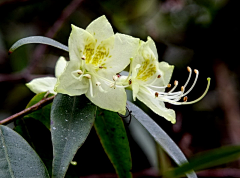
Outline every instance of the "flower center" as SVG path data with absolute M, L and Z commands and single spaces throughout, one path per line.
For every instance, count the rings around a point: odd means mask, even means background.
M 156 73 L 157 69 L 156 70 L 156 65 L 154 64 L 155 60 L 153 59 L 145 59 L 142 63 L 139 69 L 138 70 L 137 76 L 136 78 L 143 81 L 146 81 Z M 153 58 L 152 55 L 151 58 Z
M 107 59 L 111 58 L 112 56 L 110 54 L 110 49 L 107 44 L 106 45 L 103 41 L 100 45 L 99 44 L 95 50 L 95 44 L 89 43 L 91 44 L 86 45 L 84 50 L 83 55 L 86 56 L 86 65 L 91 64 L 95 67 L 93 68 L 98 71 L 100 69 L 107 69 L 106 64 Z
M 104 84 L 110 88 L 114 88 L 115 90 L 117 87 L 124 88 L 128 86 L 122 86 L 122 82 L 119 82 L 118 78 L 119 80 L 120 75 L 114 75 L 112 81 L 99 75 L 95 72 L 87 71 L 86 66 L 87 65 L 86 62 L 87 57 L 84 55 L 81 57 L 82 61 L 81 69 L 73 71 L 71 74 L 73 77 L 74 78 L 80 81 L 82 81 L 82 80 L 84 77 L 88 79 L 89 83 L 89 89 L 91 97 L 94 97 L 93 90 L 93 85 L 95 85 L 99 91 L 106 93 L 109 91 L 104 90 L 104 88 L 100 85 Z M 96 78 L 94 79 L 96 80 L 92 80 L 92 77 Z M 93 81 L 96 81 L 94 84 Z

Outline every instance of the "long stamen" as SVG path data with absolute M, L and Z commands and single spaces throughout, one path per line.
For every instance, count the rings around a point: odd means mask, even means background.
M 181 88 L 181 95 L 177 98 L 172 101 L 179 101 L 183 96 L 185 89 L 185 87 L 183 85 Z
M 94 75 L 98 78 L 102 79 L 103 81 L 106 85 L 109 85 L 115 82 L 110 81 L 110 80 L 105 78 L 101 76 L 96 74 L 97 73 L 92 73 L 92 75 Z
M 160 96 L 158 97 L 163 97 L 168 99 L 174 101 L 177 99 L 175 98 L 180 98 L 181 94 L 179 91 L 178 95 L 167 95 L 159 93 L 160 92 L 156 92 L 154 93 L 156 98 L 157 97 Z
M 100 82 L 96 82 L 96 85 L 99 90 L 104 93 L 107 93 L 107 91 L 106 91 L 101 87 L 101 83 Z
M 176 88 L 178 84 L 178 81 L 176 79 L 174 82 L 174 86 L 170 91 L 165 94 L 166 95 L 168 95 L 173 92 Z
M 198 99 L 188 102 L 186 101 L 182 102 L 178 102 L 171 100 L 165 98 L 167 97 L 157 97 L 161 100 L 172 104 L 178 105 L 182 105 L 191 104 L 195 103 L 199 101 L 205 96 L 209 89 L 210 84 L 210 80 L 212 79 L 208 78 L 207 79 L 208 83 L 206 88 L 204 92 Z M 188 98 L 183 99 L 185 100 Z M 183 89 L 184 91 L 184 86 Z
M 173 92 L 176 88 L 178 85 L 178 81 L 176 79 L 174 82 L 174 86 L 168 93 L 168 94 Z
M 183 96 L 185 89 L 185 87 L 183 85 L 181 88 L 180 95 L 171 101 L 179 101 Z
M 144 86 L 144 87 L 148 92 L 153 93 L 157 92 L 158 94 L 162 96 L 167 96 L 165 97 L 170 96 L 176 96 L 174 97 L 179 96 L 183 93 L 181 91 L 177 92 L 168 93 L 154 90 L 148 87 Z
M 188 84 L 191 77 L 192 71 L 192 70 L 188 65 L 187 69 L 189 73 L 188 79 L 187 80 L 185 84 L 184 83 L 184 88 L 186 88 L 187 84 Z
M 93 89 L 92 82 L 91 78 L 87 78 L 89 79 L 90 91 L 90 93 L 91 97 L 95 97 L 93 95 Z
M 197 102 L 201 100 L 207 93 L 209 89 L 210 83 L 211 78 L 207 78 L 208 82 L 206 89 L 202 95 L 197 99 L 190 102 L 183 102 L 181 103 L 182 105 L 187 104 L 192 104 Z
M 146 87 L 144 87 L 147 92 L 145 92 L 152 96 L 154 95 L 155 97 L 159 97 L 161 101 L 162 100 L 165 101 L 164 99 L 170 100 L 172 101 L 179 100 L 181 99 L 182 93 L 181 91 L 172 93 L 159 92 L 151 89 L 151 88 L 144 86 Z M 177 82 L 173 82 L 176 84 L 177 84 Z
M 195 69 L 194 71 L 196 75 L 194 82 L 190 89 L 185 93 L 184 94 L 183 96 L 185 96 L 193 89 L 195 85 L 199 75 L 199 71 Z
M 126 85 L 122 86 L 122 82 L 118 83 L 118 77 L 119 79 L 118 75 L 113 76 L 113 80 L 117 80 L 115 81 L 110 81 L 110 80 L 96 74 L 91 74 L 94 75 L 99 78 L 102 79 L 103 82 L 111 88 L 114 88 L 112 87 L 117 88 L 125 88 L 129 86 L 130 85 Z
M 95 97 L 93 95 L 93 88 L 92 84 L 91 75 L 90 74 L 86 74 L 82 76 L 87 77 L 85 78 L 89 79 L 90 91 L 90 93 L 91 97 Z

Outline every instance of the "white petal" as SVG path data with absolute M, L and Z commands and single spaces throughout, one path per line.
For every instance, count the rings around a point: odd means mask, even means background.
M 159 73 L 157 72 L 158 68 L 158 62 L 154 55 L 153 51 L 152 51 L 147 43 L 142 43 L 141 47 L 139 48 L 138 53 L 133 59 L 131 67 L 132 67 L 132 73 L 134 78 L 135 76 L 139 83 L 143 83 L 147 84 L 148 83 L 152 83 L 152 81 L 156 79 Z
M 105 40 L 104 40 L 97 46 L 96 47 L 94 51 L 94 55 L 92 56 L 91 60 L 86 60 L 86 66 L 88 71 L 100 73 L 106 73 L 107 71 L 107 75 L 111 75 L 106 69 L 106 64 L 111 58 L 110 51 L 112 51 L 114 44 L 115 37 L 113 34 L 111 37 Z
M 70 61 L 78 61 L 80 62 L 84 54 L 87 59 L 85 60 L 90 60 L 91 58 L 91 50 L 94 50 L 96 42 L 92 35 L 86 31 L 73 25 L 72 26 L 72 30 L 69 39 L 68 43 L 69 45 L 69 49 Z
M 126 111 L 126 104 L 127 98 L 125 90 L 122 88 L 111 88 L 105 84 L 104 83 L 103 81 L 97 78 L 92 76 L 93 92 L 93 97 L 91 96 L 90 91 L 89 89 L 86 95 L 93 103 L 101 108 L 112 111 L 117 112 L 121 114 L 125 115 Z M 96 85 L 96 82 L 100 82 L 103 89 L 104 90 L 108 92 L 104 93 L 106 92 L 101 92 Z
M 42 92 L 46 92 L 49 91 L 51 93 L 56 94 L 55 90 L 54 92 L 54 87 L 57 81 L 58 80 L 54 77 L 45 77 L 41 78 L 38 78 L 34 79 L 30 82 L 25 85 L 33 92 L 37 94 Z
M 130 36 L 122 34 L 117 33 L 115 36 L 114 46 L 110 53 L 111 58 L 106 61 L 106 65 L 104 65 L 108 68 L 106 69 L 108 73 L 115 74 L 120 72 L 128 66 L 130 62 L 130 58 L 133 58 L 136 54 L 137 50 L 139 46 L 139 42 L 140 40 L 138 38 L 134 38 Z
M 158 100 L 153 97 L 148 96 L 148 95 L 141 91 L 138 92 L 137 98 L 147 106 L 153 111 L 157 114 L 163 117 L 167 120 L 174 124 L 175 122 L 176 124 L 176 118 L 175 111 L 171 109 L 167 109 L 164 104 L 163 102 Z
M 163 85 L 167 85 L 169 83 L 172 76 L 173 71 L 174 67 L 174 65 L 170 65 L 166 62 L 160 62 L 158 66 L 161 72 L 162 72 L 162 76 L 161 77 L 163 81 Z
M 69 94 L 67 95 L 73 96 L 80 95 L 86 93 L 87 90 L 89 85 L 88 80 L 84 76 L 81 81 L 73 77 L 72 72 L 78 70 L 79 70 L 79 64 L 74 61 L 69 61 L 67 66 L 65 70 L 60 76 L 55 87 L 55 91 L 58 93 Z
M 154 42 L 151 38 L 152 37 L 148 37 L 147 40 L 147 42 L 145 43 L 147 43 L 154 54 L 155 58 L 158 59 L 158 55 L 156 46 Z
M 111 25 L 108 21 L 105 16 L 101 16 L 90 23 L 86 29 L 97 41 L 97 45 L 99 45 L 101 41 L 102 41 L 110 37 L 115 34 L 114 33 Z
M 62 74 L 67 64 L 67 62 L 65 58 L 61 56 L 58 60 L 55 67 L 55 76 L 58 77 Z

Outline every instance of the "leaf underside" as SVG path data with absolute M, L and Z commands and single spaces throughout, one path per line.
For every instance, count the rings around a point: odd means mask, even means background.
M 127 104 L 128 109 L 131 111 L 132 111 L 132 116 L 135 117 L 152 136 L 155 140 L 164 150 L 179 166 L 188 162 L 186 158 L 180 149 L 174 142 L 159 125 L 158 125 L 143 111 L 134 104 L 128 101 Z M 196 172 L 190 171 L 187 175 L 188 178 L 197 178 L 197 177 L 195 173 Z
M 77 151 L 81 147 L 88 135 L 93 125 L 95 118 L 96 111 L 97 107 L 90 102 L 84 95 L 78 96 L 70 96 L 58 93 L 55 98 L 52 105 L 51 118 L 51 129 L 53 148 L 53 156 L 54 154 L 52 176 L 54 178 L 63 178 L 65 175 L 69 165 Z
M 17 178 L 21 177 L 28 178 L 49 178 L 49 176 L 46 168 L 41 160 L 36 153 L 26 141 L 19 135 L 11 129 L 5 126 L 0 125 L 0 140 L 1 138 L 0 145 L 0 177 L 5 178 Z

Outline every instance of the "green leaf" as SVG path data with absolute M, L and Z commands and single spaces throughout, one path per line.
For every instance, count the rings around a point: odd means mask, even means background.
M 43 178 L 49 178 L 48 172 L 47 171 L 43 163 L 36 153 L 35 152 L 22 137 L 15 132 L 11 129 L 5 126 L 0 125 L 0 140 L 1 138 L 0 145 L 0 177 L 5 178 L 17 178 L 21 177 L 28 178 L 26 177 Z
M 240 156 L 240 146 L 227 146 L 223 147 L 211 150 L 206 152 L 200 153 L 196 155 L 188 161 L 190 162 L 185 164 L 171 171 L 166 174 L 167 175 L 170 177 L 179 177 L 188 172 L 191 170 L 195 170 L 195 171 L 204 169 L 230 162 L 235 160 L 239 158 Z
M 24 117 L 27 118 L 33 118 L 40 121 L 41 122 L 49 129 L 50 129 L 50 118 L 51 106 L 52 104 L 51 103 L 47 105 L 42 108 L 31 113 Z M 26 107 L 27 108 L 31 107 L 32 106 L 42 100 L 46 93 L 47 92 L 42 92 L 44 93 L 40 93 L 34 96 L 30 101 Z M 54 96 L 53 95 L 53 94 L 49 94 L 48 97 Z
M 128 101 L 127 104 L 128 109 L 131 111 L 132 111 L 132 116 L 135 117 L 152 136 L 155 140 L 163 149 L 176 163 L 176 164 L 181 165 L 188 162 L 186 158 L 180 149 L 174 142 L 159 125 L 158 125 L 144 112 L 134 104 Z M 188 173 L 187 172 L 187 177 L 190 178 L 197 178 L 196 174 L 192 171 Z
M 55 178 L 63 178 L 67 170 L 69 165 L 78 149 L 81 147 L 88 135 L 93 125 L 95 117 L 97 107 L 90 102 L 84 95 L 78 96 L 70 96 L 58 93 L 55 98 L 52 105 L 51 118 L 51 130 L 53 146 L 53 156 L 54 154 L 52 177 Z
M 11 53 L 21 46 L 27 44 L 35 43 L 40 44 L 44 44 L 56 47 L 57 48 L 64 50 L 68 52 L 69 51 L 67 46 L 64 45 L 50 38 L 41 36 L 31 36 L 29 37 L 23 38 L 14 43 L 9 50 L 9 53 Z
M 52 167 L 52 161 L 53 157 L 52 150 L 52 146 L 50 130 L 50 118 L 51 104 L 48 104 L 42 108 L 31 113 L 20 119 L 15 122 L 15 126 L 14 130 L 22 136 L 31 146 L 37 153 L 44 163 L 47 168 L 50 175 L 51 175 Z M 42 100 L 46 93 L 47 92 L 43 92 L 38 94 L 33 97 L 26 107 L 27 108 L 31 107 L 32 106 Z M 48 97 L 54 96 L 53 95 L 53 94 L 49 94 Z
M 14 129 L 14 130 L 22 136 L 37 153 L 44 163 L 50 175 L 51 175 L 52 167 L 52 161 L 53 157 L 52 148 L 51 134 L 49 129 L 39 121 L 32 118 L 24 118 L 20 119 L 19 119 Z
M 120 178 L 131 178 L 132 176 L 131 172 L 130 171 L 132 167 L 131 156 L 128 140 L 125 128 L 122 119 L 117 113 L 106 110 L 105 110 L 98 108 L 95 122 L 94 126 L 100 139 L 100 140 L 105 151 L 113 165 L 119 177 Z

